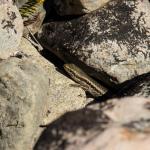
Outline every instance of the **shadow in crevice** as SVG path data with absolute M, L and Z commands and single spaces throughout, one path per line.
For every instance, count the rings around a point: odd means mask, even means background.
M 45 48 L 42 52 L 41 50 L 41 55 L 46 59 L 56 66 L 57 68 L 62 69 L 62 67 L 64 63 L 61 59 L 60 59 L 54 54 L 50 51 L 46 49 Z
M 83 15 L 70 15 L 60 16 L 56 11 L 57 8 L 56 7 L 54 3 L 54 0 L 46 0 L 44 3 L 44 8 L 46 11 L 46 16 L 44 22 L 48 22 L 59 21 L 67 21 L 78 18 Z
M 91 105 L 92 104 L 101 102 L 106 101 L 109 99 L 114 98 L 121 98 L 127 96 L 138 96 L 149 97 L 150 95 L 150 72 L 143 74 L 133 78 L 134 79 L 128 80 L 116 86 L 116 88 L 115 93 L 111 91 L 109 91 L 104 95 L 100 97 L 95 98 L 95 100 L 88 105 Z

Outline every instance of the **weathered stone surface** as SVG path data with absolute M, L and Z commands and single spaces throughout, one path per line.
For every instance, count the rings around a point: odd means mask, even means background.
M 0 37 L 0 58 L 8 58 L 12 53 L 16 51 L 16 50 L 19 45 L 23 30 L 23 23 L 19 12 L 16 6 L 12 4 L 12 1 L 6 1 L 1 0 L 0 3 Z
M 38 141 L 33 150 L 48 150 L 52 149 L 59 150 L 59 149 L 70 150 L 82 149 L 87 150 L 128 150 L 139 149 L 148 150 L 150 145 L 149 146 L 150 134 L 150 111 L 149 109 L 150 99 L 138 98 L 134 97 L 132 98 L 119 99 L 109 100 L 109 103 L 102 104 L 98 104 L 76 111 L 68 113 L 63 116 L 49 125 L 45 130 Z
M 123 82 L 136 76 L 150 71 L 150 61 L 149 57 L 150 53 L 150 48 L 149 44 L 150 38 L 150 8 L 149 10 L 150 4 L 148 0 L 143 1 L 131 0 L 115 0 L 110 2 L 104 7 L 98 10 L 77 19 L 71 21 L 63 22 L 53 22 L 44 24 L 42 28 L 39 32 L 38 37 L 41 42 L 41 44 L 64 60 L 76 63 L 79 66 L 86 72 L 101 80 L 107 84 L 111 86 L 115 83 Z
M 34 60 L 36 64 L 37 64 L 45 70 L 49 76 L 49 85 L 50 85 L 48 90 L 50 94 L 49 95 L 49 100 L 47 105 L 48 109 L 47 112 L 48 112 L 44 120 L 43 125 L 49 123 L 54 120 L 56 119 L 66 112 L 76 110 L 82 108 L 87 104 L 86 99 L 85 92 L 80 88 L 78 88 L 74 86 L 76 83 L 66 77 L 60 73 L 54 65 L 39 54 L 37 51 L 26 39 L 22 38 L 21 44 L 20 45 L 19 50 L 28 55 Z
M 100 110 L 112 120 L 113 122 L 118 123 L 124 125 L 124 124 L 128 124 L 135 121 L 142 120 L 146 120 L 150 119 L 150 109 L 149 111 L 150 99 L 148 98 L 132 97 L 126 97 L 128 98 L 116 99 L 111 99 L 103 103 L 100 103 Z
M 83 90 L 75 87 L 71 87 L 71 84 L 76 84 L 65 77 L 61 74 L 57 72 L 54 66 L 49 62 L 43 58 L 31 44 L 28 40 L 22 38 L 20 45 L 18 49 L 18 52 L 13 54 L 13 57 L 11 57 L 6 60 L 2 60 L 0 63 L 0 123 L 0 149 L 5 150 L 17 150 L 32 149 L 33 146 L 42 129 L 38 126 L 49 123 L 60 116 L 64 113 L 68 111 L 75 110 L 81 108 L 85 106 L 86 100 L 85 94 Z
M 58 14 L 63 16 L 64 15 L 79 15 L 83 14 L 88 13 L 97 9 L 101 7 L 110 0 L 54 0 L 54 3 L 55 9 Z
M 101 135 L 98 135 L 94 140 L 89 142 L 87 145 L 82 148 L 82 150 L 118 150 L 135 150 L 133 149 L 140 150 L 149 150 L 149 146 L 150 146 L 149 142 L 150 138 L 150 134 L 149 130 L 147 133 L 140 133 L 140 130 L 139 132 L 133 131 L 129 128 L 117 127 L 113 127 L 108 129 Z M 148 119 L 147 124 L 149 129 L 150 124 Z M 137 126 L 139 125 L 137 122 Z M 145 130 L 147 130 L 146 127 Z M 142 120 L 141 121 L 142 123 Z
M 48 90 L 49 86 L 48 82 L 49 80 L 47 75 L 45 71 L 36 64 L 34 62 L 30 57 L 25 57 L 21 59 L 12 57 L 10 59 L 4 60 L 0 62 L 0 150 L 19 150 L 30 149 L 35 141 L 36 135 L 38 133 L 39 127 L 43 120 L 43 116 L 46 114 L 48 99 Z
M 13 4 L 13 1 L 11 0 L 1 0 L 0 3 L 0 5 L 6 4 L 10 3 L 8 4 Z

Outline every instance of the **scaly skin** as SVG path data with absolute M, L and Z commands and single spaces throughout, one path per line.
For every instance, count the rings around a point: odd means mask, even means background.
M 19 11 L 21 15 L 23 20 L 24 26 L 30 26 L 31 31 L 32 31 L 33 34 L 37 32 L 42 23 L 45 16 L 45 10 L 44 10 L 43 6 L 44 0 L 29 0 L 28 2 L 24 4 L 20 9 L 19 7 Z M 41 17 L 42 12 L 44 15 L 42 16 Z M 33 25 L 33 27 L 31 27 L 32 23 Z M 34 23 L 38 22 L 37 23 L 37 24 Z M 33 30 L 31 29 L 34 28 Z
M 39 29 L 44 19 L 45 15 L 45 11 L 43 7 L 43 4 L 45 0 L 29 0 L 28 2 L 24 4 L 20 9 L 19 7 L 19 11 L 22 17 L 24 25 L 25 26 L 23 36 L 27 39 L 36 47 L 37 47 L 38 51 L 41 51 L 43 49 L 39 43 L 34 36 L 34 35 Z M 33 38 L 34 40 L 34 41 L 32 40 Z
M 64 66 L 65 71 L 71 76 L 71 78 L 79 84 L 80 84 L 82 88 L 86 91 L 87 91 L 92 95 L 94 96 L 92 97 L 96 97 L 101 96 L 107 92 L 107 88 L 106 88 L 100 84 L 98 83 L 89 76 L 82 70 L 74 64 L 68 63 L 67 62 Z
M 41 12 L 43 8 L 43 6 L 44 0 L 29 0 L 28 2 L 24 4 L 21 8 L 19 8 L 20 13 L 23 19 L 24 25 L 27 26 L 33 23 L 37 20 L 39 15 Z

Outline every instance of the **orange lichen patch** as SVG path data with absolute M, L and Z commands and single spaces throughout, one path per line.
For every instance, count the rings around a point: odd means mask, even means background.
M 122 129 L 121 135 L 122 133 L 122 138 L 126 140 L 132 140 L 136 138 L 137 136 L 137 132 L 132 131 L 126 128 Z

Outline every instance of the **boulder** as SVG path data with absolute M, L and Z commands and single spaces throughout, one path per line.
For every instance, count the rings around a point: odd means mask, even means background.
M 50 124 L 48 126 L 42 134 L 36 144 L 33 150 L 48 150 L 53 149 L 58 150 L 62 149 L 67 150 L 100 150 L 131 150 L 135 149 L 142 150 L 148 150 L 150 145 L 149 143 L 150 137 L 150 108 L 149 110 L 150 99 L 131 97 L 122 99 L 112 99 L 108 102 L 104 104 L 96 104 L 80 110 L 67 113 L 61 117 Z
M 149 57 L 150 53 L 149 39 L 150 25 L 150 8 L 149 10 L 150 4 L 148 0 L 143 1 L 127 0 L 113 0 L 108 3 L 104 7 L 97 10 L 86 15 L 70 21 L 62 22 L 52 22 L 44 24 L 38 34 L 38 38 L 41 44 L 59 57 L 64 61 L 74 63 L 84 70 L 84 71 L 105 83 L 107 86 L 114 87 L 115 84 L 121 83 L 132 78 L 150 71 L 150 61 Z
M 31 149 L 37 137 L 37 134 L 40 129 L 39 126 L 43 121 L 43 117 L 46 113 L 47 109 L 48 97 L 49 90 L 48 92 L 49 85 L 48 83 L 49 79 L 45 71 L 36 64 L 34 62 L 30 57 L 25 57 L 22 59 L 12 57 L 8 59 L 0 62 L 0 123 L 1 121 L 0 128 L 0 150 L 18 150 Z
M 53 64 L 52 64 L 40 55 L 27 39 L 22 38 L 17 52 L 15 53 L 9 58 L 5 60 L 1 60 L 0 65 L 0 123 L 1 121 L 0 130 L 0 149 L 5 150 L 17 150 L 32 149 L 33 145 L 43 129 L 39 126 L 45 126 L 46 124 L 51 122 L 66 112 L 79 109 L 85 107 L 86 101 L 85 92 L 80 88 L 73 87 L 74 82 L 65 77 L 57 71 Z
M 7 1 L 8 0 L 1 0 L 0 3 L 0 37 L 0 58 L 3 59 L 7 58 L 12 54 L 15 52 L 18 47 L 22 36 L 23 30 L 23 22 L 19 12 L 17 8 L 12 2 L 11 0 Z
M 49 79 L 49 86 L 48 90 L 50 94 L 49 95 L 47 107 L 47 113 L 43 119 L 43 125 L 47 124 L 51 122 L 59 117 L 65 113 L 69 111 L 77 110 L 78 109 L 82 108 L 87 104 L 85 92 L 83 89 L 78 86 L 75 85 L 77 84 L 65 76 L 60 72 L 60 69 L 55 66 L 49 61 L 47 60 L 37 52 L 37 50 L 33 47 L 29 41 L 24 38 L 22 38 L 19 48 L 19 50 L 25 54 L 25 55 L 29 55 L 35 63 L 46 71 L 48 75 Z

